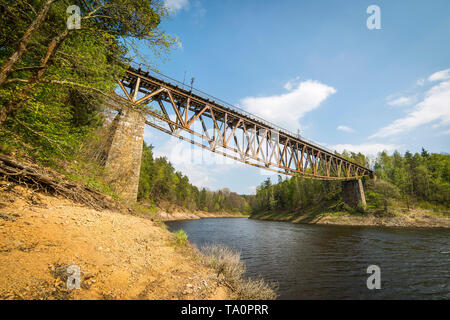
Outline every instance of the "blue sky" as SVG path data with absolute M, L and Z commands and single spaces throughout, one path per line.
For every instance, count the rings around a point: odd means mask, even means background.
M 195 87 L 294 131 L 300 129 L 303 136 L 339 151 L 346 149 L 373 155 L 382 150 L 419 151 L 423 147 L 433 152 L 450 152 L 450 0 L 419 1 L 409 0 L 385 1 L 337 1 L 333 0 L 277 1 L 236 1 L 166 0 L 166 4 L 172 11 L 171 20 L 163 22 L 166 33 L 179 37 L 181 45 L 164 61 L 160 61 L 158 67 L 161 72 L 181 81 L 195 78 Z M 227 187 L 239 193 L 251 193 L 270 173 L 234 162 L 214 160 L 188 161 L 178 155 L 192 147 L 152 128 L 146 128 L 145 140 L 155 146 L 155 154 L 165 156 L 197 186 L 215 189 Z M 366 22 L 370 15 L 365 10 L 371 5 L 379 5 L 381 12 L 381 30 L 368 30 Z

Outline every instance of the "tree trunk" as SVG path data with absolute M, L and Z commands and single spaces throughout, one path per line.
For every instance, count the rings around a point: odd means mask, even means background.
M 38 83 L 48 68 L 51 64 L 53 59 L 61 45 L 68 36 L 70 30 L 66 29 L 62 33 L 53 39 L 47 49 L 46 55 L 42 61 L 41 67 L 35 70 L 35 71 L 30 79 L 29 85 L 33 86 Z
M 51 6 L 56 0 L 47 0 L 41 10 L 31 24 L 22 37 L 19 42 L 18 48 L 16 50 L 5 63 L 0 71 L 0 87 L 4 85 L 9 76 L 12 72 L 15 66 L 24 54 L 26 52 L 27 46 L 33 35 L 39 28 L 44 20 L 46 19 L 48 12 Z
M 64 32 L 59 35 L 53 39 L 47 49 L 45 57 L 43 58 L 41 67 L 35 70 L 28 82 L 22 90 L 12 99 L 6 103 L 2 109 L 0 109 L 0 126 L 2 126 L 8 117 L 16 113 L 21 107 L 21 105 L 29 99 L 29 95 L 35 85 L 39 83 L 42 77 L 48 68 L 51 64 L 53 59 L 59 48 L 69 34 L 69 30 L 65 28 Z

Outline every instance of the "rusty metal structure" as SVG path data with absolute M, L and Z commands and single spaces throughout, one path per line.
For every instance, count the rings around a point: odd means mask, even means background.
M 365 176 L 373 177 L 373 173 L 370 169 L 348 160 L 321 146 L 300 136 L 288 131 L 232 105 L 177 82 L 160 74 L 147 72 L 130 67 L 123 79 L 116 79 L 122 91 L 121 98 L 146 114 L 146 124 L 173 136 L 191 143 L 200 147 L 244 163 L 261 168 L 292 176 L 302 176 L 314 179 L 331 180 L 352 180 L 359 179 Z

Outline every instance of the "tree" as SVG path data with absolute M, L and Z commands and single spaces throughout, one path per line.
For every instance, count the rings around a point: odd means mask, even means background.
M 14 67 L 4 84 L 0 89 L 0 141 L 40 161 L 49 163 L 60 157 L 68 159 L 78 152 L 81 144 L 93 132 L 103 124 L 105 119 L 104 111 L 111 98 L 111 94 L 117 87 L 116 78 L 122 76 L 133 53 L 128 45 L 131 40 L 143 41 L 149 45 L 153 51 L 163 54 L 169 51 L 175 40 L 166 36 L 159 28 L 161 22 L 167 14 L 162 1 L 138 0 L 115 1 L 55 0 L 39 28 L 35 28 L 26 48 L 20 59 L 16 60 Z M 2 0 L 0 4 L 0 12 L 4 13 L 4 18 L 0 22 L 0 65 L 4 65 L 19 45 L 22 37 L 30 27 L 37 14 L 47 1 L 41 0 L 26 0 L 14 1 Z M 67 5 L 78 4 L 82 9 L 83 18 L 80 30 L 66 30 Z
M 403 199 L 408 208 L 420 202 L 431 203 L 449 208 L 450 186 L 450 155 L 429 153 L 423 149 L 421 153 L 406 152 L 403 156 L 396 150 L 391 157 L 386 151 L 380 152 L 373 165 L 378 181 L 365 181 L 366 195 L 368 203 L 376 208 L 382 208 L 386 211 L 389 206 Z M 249 203 L 255 211 L 270 211 L 281 210 L 296 211 L 324 201 L 337 200 L 341 198 L 341 183 L 337 181 L 320 181 L 307 179 L 300 177 L 294 177 L 284 180 L 279 178 L 277 184 L 272 185 L 269 178 L 257 187 L 256 194 Z M 369 162 L 367 157 L 360 153 L 356 154 L 343 151 L 343 157 L 367 166 Z
M 50 8 L 56 0 L 46 0 L 44 3 L 42 8 L 27 29 L 19 41 L 16 49 L 10 56 L 6 61 L 0 71 L 0 87 L 3 86 L 6 81 L 16 65 L 25 53 L 28 45 L 33 35 L 37 32 L 41 25 L 47 17 Z M 25 5 L 22 0 L 21 3 L 17 3 L 14 5 L 6 4 L 9 8 L 8 12 L 13 15 L 18 15 L 12 12 L 17 8 L 17 5 Z
M 127 50 L 126 43 L 138 39 L 149 44 L 155 52 L 166 51 L 174 45 L 175 39 L 169 37 L 158 29 L 161 21 L 167 14 L 167 10 L 161 1 L 141 0 L 130 0 L 126 1 L 112 0 L 107 1 L 93 0 L 79 0 L 74 2 L 84 9 L 86 13 L 82 19 L 82 28 L 78 30 L 68 30 L 65 23 L 67 18 L 66 9 L 72 2 L 62 0 L 52 6 L 52 14 L 46 15 L 47 18 L 38 36 L 41 44 L 48 41 L 48 46 L 43 50 L 38 50 L 30 54 L 34 59 L 33 64 L 25 66 L 31 70 L 27 79 L 11 79 L 10 82 L 24 83 L 23 87 L 12 94 L 10 98 L 5 101 L 3 107 L 0 111 L 0 125 L 3 125 L 8 117 L 13 117 L 19 110 L 23 109 L 27 101 L 33 97 L 29 96 L 36 86 L 41 82 L 49 67 L 55 63 L 55 59 L 64 42 L 80 33 L 96 36 L 100 35 L 99 39 L 103 40 L 105 46 L 114 46 Z M 123 66 L 126 61 L 122 55 L 118 57 L 112 57 L 110 63 Z M 61 81 L 53 77 L 44 80 L 54 83 L 65 85 L 69 84 L 68 81 Z M 63 59 L 70 61 L 79 58 L 67 55 Z M 113 78 L 117 77 L 121 73 L 114 73 Z M 9 68 L 8 76 L 14 71 Z M 99 88 L 92 86 L 95 93 Z M 17 58 L 15 64 L 19 63 Z M 33 27 L 33 22 L 29 28 Z M 86 69 L 90 66 L 85 65 Z

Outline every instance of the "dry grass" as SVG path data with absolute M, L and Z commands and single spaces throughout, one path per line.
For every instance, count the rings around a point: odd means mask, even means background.
M 201 252 L 207 257 L 207 264 L 216 270 L 219 276 L 222 276 L 222 280 L 231 290 L 234 294 L 236 300 L 274 300 L 277 296 L 277 287 L 275 284 L 266 282 L 263 278 L 253 279 L 244 278 L 246 270 L 245 264 L 240 260 L 240 253 L 233 250 L 222 245 L 209 245 L 201 248 Z

